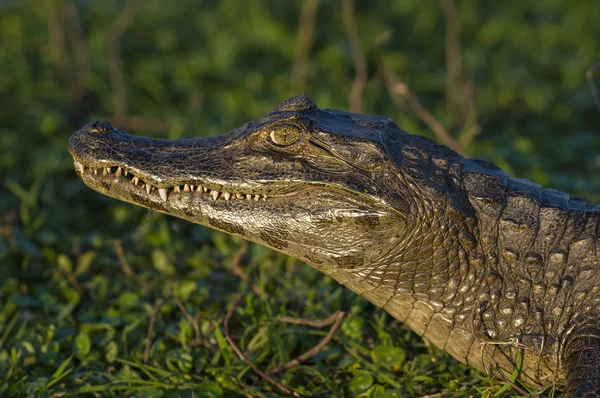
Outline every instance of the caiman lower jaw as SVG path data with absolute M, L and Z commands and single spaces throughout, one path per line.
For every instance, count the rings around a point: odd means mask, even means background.
M 177 193 L 187 193 L 196 192 L 207 196 L 215 201 L 219 199 L 227 201 L 235 199 L 250 200 L 258 201 L 261 200 L 266 201 L 270 195 L 254 193 L 233 193 L 217 190 L 203 185 L 185 184 L 171 186 L 167 188 L 162 188 L 156 187 L 123 168 L 120 166 L 96 167 L 89 167 L 80 162 L 75 160 L 74 165 L 84 182 L 89 178 L 95 178 L 112 174 L 116 177 L 123 180 L 116 183 L 129 183 L 140 188 L 140 190 L 145 190 L 148 195 L 156 195 L 161 198 L 163 202 L 168 202 L 170 194 Z M 277 195 L 281 197 L 286 195 Z

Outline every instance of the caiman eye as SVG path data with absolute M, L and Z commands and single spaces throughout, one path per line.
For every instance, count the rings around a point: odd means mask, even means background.
M 269 137 L 274 145 L 282 147 L 291 145 L 298 141 L 300 137 L 300 133 L 299 129 L 295 126 L 286 124 L 278 126 L 270 132 Z

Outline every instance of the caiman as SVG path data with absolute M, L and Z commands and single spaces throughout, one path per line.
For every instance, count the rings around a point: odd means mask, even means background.
M 263 116 L 222 135 L 207 138 L 155 139 L 133 136 L 104 121 L 91 122 L 73 134 L 68 143 L 77 174 L 88 186 L 106 195 L 254 241 L 310 264 L 397 318 L 429 342 L 450 353 L 457 360 L 489 373 L 511 375 L 516 369 L 523 384 L 536 388 L 552 385 L 565 389 L 569 397 L 600 397 L 600 206 L 587 204 L 568 194 L 512 177 L 489 162 L 465 158 L 429 138 L 407 134 L 390 118 L 318 108 L 305 94 L 288 99 Z

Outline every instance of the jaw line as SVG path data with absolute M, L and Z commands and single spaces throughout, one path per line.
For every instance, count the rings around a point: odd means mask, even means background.
M 227 187 L 223 184 L 207 181 L 198 182 L 199 180 L 184 182 L 161 182 L 159 183 L 152 181 L 152 178 L 140 177 L 143 173 L 129 169 L 125 166 L 113 165 L 108 164 L 99 166 L 89 166 L 75 159 L 74 166 L 81 179 L 87 184 L 93 187 L 105 185 L 105 184 L 125 186 L 124 184 L 129 184 L 140 188 L 139 193 L 145 192 L 148 196 L 155 195 L 163 200 L 163 202 L 168 202 L 170 195 L 174 193 L 196 193 L 204 195 L 214 200 L 221 199 L 228 201 L 234 199 L 241 199 L 258 201 L 261 200 L 265 201 L 270 195 L 264 193 L 262 189 L 245 188 L 243 194 L 240 189 L 231 184 Z M 112 174 L 112 179 L 106 181 L 106 178 Z M 102 189 L 103 193 L 109 194 L 107 189 Z M 274 196 L 286 196 L 285 192 L 284 194 Z M 235 189 L 227 189 L 230 187 Z

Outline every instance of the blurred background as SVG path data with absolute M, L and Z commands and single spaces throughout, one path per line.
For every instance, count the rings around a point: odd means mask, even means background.
M 425 344 L 392 319 L 308 267 L 253 244 L 248 248 L 241 240 L 106 198 L 84 187 L 76 177 L 65 144 L 72 133 L 88 121 L 103 118 L 132 133 L 165 138 L 222 133 L 263 114 L 287 97 L 306 91 L 320 107 L 387 115 L 412 134 L 428 135 L 465 155 L 493 161 L 511 174 L 577 195 L 591 202 L 600 202 L 600 104 L 593 94 L 594 67 L 599 61 L 600 26 L 597 0 L 478 1 L 474 0 L 404 0 L 383 2 L 342 0 L 224 0 L 180 1 L 1 0 L 0 7 L 0 370 L 0 396 L 57 395 L 66 391 L 94 395 L 195 396 L 276 395 L 282 392 L 248 369 L 231 350 L 222 335 L 222 318 L 237 292 L 251 290 L 239 310 L 234 334 L 251 357 L 265 369 L 290 359 L 316 344 L 326 331 L 292 327 L 275 321 L 278 314 L 322 318 L 340 309 L 348 312 L 337 338 L 311 362 L 279 375 L 283 383 L 305 393 L 326 396 L 419 396 L 512 395 L 521 393 L 452 361 L 448 356 Z

